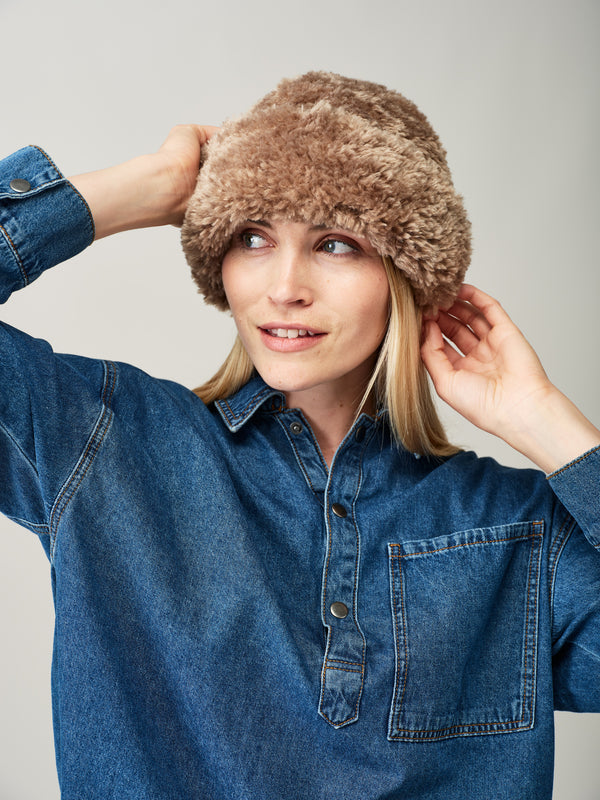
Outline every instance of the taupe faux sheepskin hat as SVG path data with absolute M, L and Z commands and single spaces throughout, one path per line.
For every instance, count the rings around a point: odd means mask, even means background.
M 428 121 L 411 101 L 381 85 L 324 72 L 311 72 L 294 79 L 285 79 L 243 116 L 226 122 L 206 145 L 196 188 L 188 206 L 182 230 L 183 248 L 194 278 L 207 301 L 224 310 L 228 306 L 221 279 L 221 263 L 235 229 L 249 219 L 282 219 L 343 228 L 368 238 L 379 254 L 389 256 L 410 281 L 418 304 L 449 305 L 457 293 L 470 259 L 470 225 L 460 196 L 454 190 L 443 147 Z

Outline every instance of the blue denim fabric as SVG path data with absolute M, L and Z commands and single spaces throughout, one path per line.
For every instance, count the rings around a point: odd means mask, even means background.
M 489 800 L 544 800 L 552 795 L 553 707 L 600 712 L 600 450 L 592 451 L 547 479 L 537 471 L 509 469 L 466 452 L 445 461 L 418 457 L 392 445 L 385 416 L 361 416 L 341 444 L 329 472 L 303 413 L 286 407 L 282 395 L 255 378 L 230 399 L 206 408 L 186 387 L 150 377 L 131 366 L 54 353 L 48 344 L 3 324 L 0 333 L 0 509 L 38 535 L 51 561 L 56 620 L 52 681 L 58 770 L 63 800 L 317 800 Z M 0 167 L 0 188 L 20 176 L 35 188 L 17 198 L 5 189 L 0 197 L 0 288 L 3 298 L 91 240 L 93 230 L 85 204 L 38 151 L 27 149 Z M 332 603 L 345 603 L 347 616 L 332 615 Z

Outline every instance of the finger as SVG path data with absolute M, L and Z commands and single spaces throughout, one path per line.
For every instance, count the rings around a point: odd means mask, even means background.
M 447 314 L 459 320 L 462 324 L 471 328 L 479 339 L 485 338 L 491 329 L 491 325 L 482 312 L 472 304 L 458 298 L 451 308 L 447 310 Z
M 455 370 L 459 369 L 460 365 L 464 358 L 464 355 L 460 352 L 448 342 L 444 340 L 443 351 L 445 356 L 452 367 Z
M 512 324 L 509 316 L 497 300 L 471 284 L 463 284 L 458 293 L 458 299 L 469 303 L 481 312 L 483 316 L 492 327 L 501 324 L 508 322 Z
M 429 320 L 424 325 L 424 336 L 421 348 L 421 356 L 438 392 L 443 384 L 448 381 L 455 370 L 455 364 L 462 357 L 443 338 L 440 328 L 436 322 Z
M 177 149 L 192 143 L 201 147 L 220 129 L 214 126 L 204 126 L 193 124 L 179 124 L 172 128 L 160 149 L 166 150 Z
M 438 316 L 439 307 L 435 305 L 431 305 L 423 307 L 423 317 L 422 315 L 423 320 L 436 320 Z
M 196 132 L 201 144 L 205 144 L 220 128 L 217 126 L 204 125 L 204 126 L 195 125 Z
M 445 312 L 440 312 L 438 318 L 437 322 L 443 336 L 450 340 L 463 354 L 471 353 L 473 349 L 480 344 L 480 339 L 475 333 L 460 320 L 452 316 Z

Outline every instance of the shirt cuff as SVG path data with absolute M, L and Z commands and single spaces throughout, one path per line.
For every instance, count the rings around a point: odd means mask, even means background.
M 13 291 L 29 284 L 47 269 L 70 258 L 85 249 L 94 239 L 94 222 L 87 203 L 40 148 L 29 146 L 18 151 L 0 162 L 0 302 L 4 302 Z
M 592 545 L 600 550 L 600 446 L 597 446 L 548 476 L 551 487 L 559 499 L 577 522 Z

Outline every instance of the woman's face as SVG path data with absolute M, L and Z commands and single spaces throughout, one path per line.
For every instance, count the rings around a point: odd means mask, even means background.
M 242 341 L 255 367 L 267 384 L 284 392 L 289 406 L 302 406 L 303 393 L 310 392 L 312 398 L 358 403 L 373 370 L 377 351 L 385 333 L 388 316 L 389 286 L 381 258 L 367 240 L 347 231 L 300 223 L 271 220 L 249 221 L 236 231 L 223 261 L 222 274 L 225 291 Z

